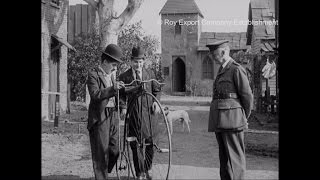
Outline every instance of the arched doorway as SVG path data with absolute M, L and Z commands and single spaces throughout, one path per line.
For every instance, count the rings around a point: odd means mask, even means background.
M 186 81 L 186 70 L 184 61 L 180 58 L 182 57 L 176 57 L 173 63 L 173 74 L 173 91 L 176 92 L 184 92 L 186 91 L 185 87 Z

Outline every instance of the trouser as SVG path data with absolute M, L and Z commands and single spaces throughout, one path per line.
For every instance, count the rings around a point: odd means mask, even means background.
M 152 166 L 153 155 L 154 155 L 152 138 L 150 137 L 145 140 L 146 145 L 147 144 L 151 144 L 146 146 L 145 147 L 145 152 L 142 146 L 140 148 L 136 142 L 131 142 L 130 144 L 132 151 L 134 166 L 136 174 L 136 176 L 140 176 L 143 172 L 147 172 L 147 171 L 151 170 Z
M 244 176 L 246 168 L 245 152 L 244 139 L 244 132 L 242 131 L 238 131 L 236 132 L 216 132 L 216 137 L 219 147 L 220 172 L 220 176 L 221 180 L 235 180 L 244 179 Z
M 106 180 L 108 177 L 108 173 L 112 173 L 111 172 L 117 160 L 119 155 L 118 140 L 118 136 L 116 122 L 116 111 L 111 108 L 106 108 L 106 120 L 101 123 L 94 125 L 89 131 L 91 149 L 92 155 L 93 167 L 96 180 Z
M 129 125 L 129 136 L 137 138 L 140 144 L 142 144 L 144 139 L 146 144 L 150 144 L 144 147 L 139 145 L 134 141 L 130 142 L 130 146 L 132 151 L 132 154 L 136 176 L 139 176 L 148 171 L 152 169 L 152 162 L 154 154 L 152 136 L 152 134 L 150 126 L 152 122 L 158 122 L 151 119 L 155 117 L 152 115 L 151 106 L 152 100 L 148 100 L 140 98 L 134 102 L 130 103 L 133 109 L 131 111 L 129 110 L 130 114 Z

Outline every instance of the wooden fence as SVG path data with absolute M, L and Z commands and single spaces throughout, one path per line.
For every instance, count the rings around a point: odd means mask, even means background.
M 72 43 L 76 36 L 81 34 L 87 34 L 91 32 L 93 30 L 90 27 L 94 20 L 93 20 L 91 15 L 93 12 L 94 11 L 92 7 L 86 4 L 79 4 L 75 5 L 69 6 L 68 20 L 68 42 L 71 43 Z

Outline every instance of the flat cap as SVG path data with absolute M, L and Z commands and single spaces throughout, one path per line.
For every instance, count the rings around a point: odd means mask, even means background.
M 229 40 L 220 40 L 215 42 L 205 45 L 207 46 L 205 47 L 207 47 L 211 50 L 216 50 L 218 48 L 226 47 L 228 44 Z

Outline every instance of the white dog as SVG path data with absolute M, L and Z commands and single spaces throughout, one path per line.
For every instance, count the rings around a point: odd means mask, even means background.
M 184 110 L 169 111 L 169 109 L 170 108 L 166 107 L 163 109 L 168 120 L 169 126 L 172 135 L 173 131 L 173 125 L 172 127 L 173 122 L 177 121 L 179 120 L 182 125 L 183 132 L 185 130 L 184 125 L 186 125 L 189 133 L 190 133 L 190 130 L 189 123 L 191 123 L 191 121 L 187 112 Z

